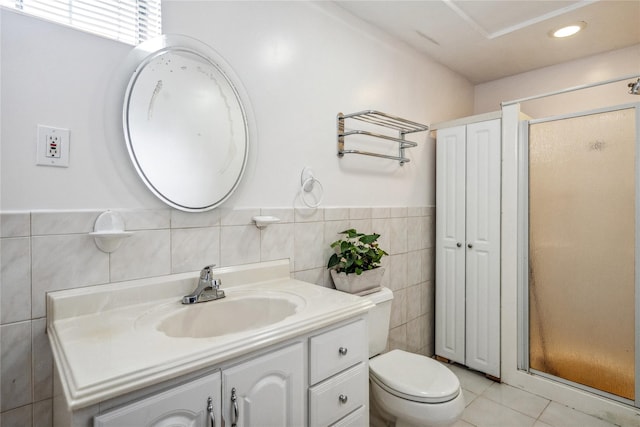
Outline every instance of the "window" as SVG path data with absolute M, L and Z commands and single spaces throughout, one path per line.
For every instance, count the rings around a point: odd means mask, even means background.
M 0 5 L 21 11 L 27 14 L 36 16 L 106 37 L 134 45 L 161 34 L 161 0 L 0 0 Z

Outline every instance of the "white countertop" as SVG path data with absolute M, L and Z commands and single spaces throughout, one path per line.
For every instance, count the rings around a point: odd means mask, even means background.
M 197 284 L 198 272 L 179 274 L 49 293 L 47 297 L 47 331 L 69 409 L 74 410 L 148 386 L 227 361 L 233 358 L 364 313 L 373 306 L 369 300 L 290 278 L 288 260 L 283 260 L 214 270 L 214 277 L 221 278 L 227 297 L 222 301 L 240 294 L 267 295 L 274 292 L 301 304 L 296 313 L 274 324 L 256 329 L 208 338 L 170 337 L 157 329 L 160 320 L 170 314 L 191 307 L 180 304 L 182 296 L 191 293 Z M 198 304 L 215 305 L 218 300 Z

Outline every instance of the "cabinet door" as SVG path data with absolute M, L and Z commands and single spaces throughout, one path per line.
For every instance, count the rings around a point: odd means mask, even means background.
M 221 386 L 220 371 L 166 391 L 127 405 L 98 416 L 94 420 L 94 427 L 168 427 L 177 426 L 192 427 L 213 426 L 217 427 L 221 426 L 220 410 L 221 406 L 220 395 Z M 209 409 L 209 399 L 211 399 L 211 406 L 215 419 L 213 423 Z
M 466 182 L 467 201 L 466 242 L 466 366 L 499 377 L 500 339 L 500 242 L 501 134 L 500 119 L 490 121 L 474 123 L 467 126 L 467 159 Z
M 460 363 L 465 363 L 465 208 L 466 131 L 465 126 L 443 129 L 439 129 L 437 134 L 436 157 L 436 304 L 435 318 L 436 324 L 436 354 Z
M 305 406 L 304 357 L 303 344 L 299 342 L 279 350 L 274 351 L 223 371 L 223 411 L 226 426 L 249 427 L 247 426 L 272 427 L 299 426 L 305 425 Z

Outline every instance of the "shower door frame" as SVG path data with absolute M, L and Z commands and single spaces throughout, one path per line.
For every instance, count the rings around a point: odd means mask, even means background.
M 519 370 L 548 379 L 622 403 L 640 408 L 640 102 L 619 105 L 537 119 L 520 121 L 518 140 L 518 243 L 518 281 L 517 298 L 518 302 L 517 319 L 517 330 L 518 355 L 517 366 Z M 542 372 L 531 368 L 529 362 L 529 229 L 529 125 L 622 110 L 635 109 L 635 251 L 635 267 L 634 271 L 635 283 L 635 341 L 634 346 L 635 350 L 635 387 L 634 400 L 628 399 L 597 389 Z

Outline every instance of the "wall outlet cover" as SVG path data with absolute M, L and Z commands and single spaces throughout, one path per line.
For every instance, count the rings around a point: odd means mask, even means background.
M 36 165 L 62 167 L 68 167 L 69 163 L 70 133 L 69 129 L 50 127 L 52 126 L 38 125 L 37 140 L 37 152 Z

